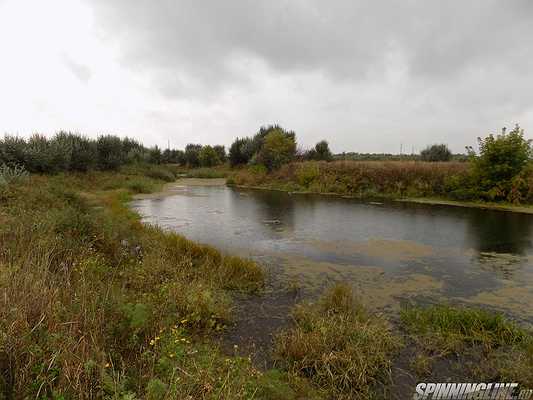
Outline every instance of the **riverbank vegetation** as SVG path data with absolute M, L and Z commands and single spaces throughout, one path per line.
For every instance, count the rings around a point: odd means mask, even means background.
M 468 168 L 467 164 L 461 163 L 385 162 L 332 161 L 334 162 L 295 162 L 283 166 L 279 169 L 269 173 L 266 169 L 259 167 L 253 167 L 237 171 L 230 177 L 229 184 L 261 187 L 291 191 L 299 191 L 321 193 L 333 193 L 350 196 L 361 197 L 426 197 L 445 196 L 447 189 L 447 181 L 450 177 L 466 175 Z
M 516 204 L 533 204 L 533 170 L 531 141 L 525 139 L 523 130 L 518 125 L 511 131 L 479 139 L 479 151 L 469 148 L 469 162 L 450 161 L 451 154 L 445 145 L 430 146 L 422 152 L 422 158 L 429 161 L 334 161 L 330 162 L 304 161 L 295 160 L 276 169 L 268 168 L 259 163 L 253 163 L 247 168 L 237 170 L 229 179 L 230 184 L 303 192 L 330 193 L 358 197 L 377 197 L 406 198 L 427 197 L 461 201 L 473 201 L 506 202 Z
M 231 319 L 231 291 L 254 292 L 262 288 L 264 276 L 262 271 L 254 262 L 222 254 L 211 247 L 196 244 L 178 235 L 164 232 L 157 228 L 143 225 L 124 203 L 136 190 L 132 182 L 142 182 L 157 190 L 165 182 L 128 169 L 124 172 L 101 172 L 48 176 L 20 174 L 0 188 L 0 399 L 34 398 L 75 399 L 94 398 L 125 399 L 145 398 L 150 399 L 178 398 L 185 399 L 294 398 L 295 390 L 290 387 L 286 373 L 262 373 L 256 370 L 249 359 L 221 353 L 213 338 Z M 277 391 L 289 393 L 284 397 L 275 397 L 268 394 Z
M 181 173 L 193 177 L 229 177 L 229 183 L 293 191 L 332 193 L 360 197 L 426 197 L 463 201 L 505 202 L 516 204 L 533 204 L 533 170 L 531 141 L 525 139 L 524 132 L 518 125 L 512 130 L 478 139 L 478 152 L 471 145 L 461 161 L 443 144 L 430 145 L 416 157 L 408 160 L 402 155 L 398 157 L 386 157 L 384 161 L 351 161 L 332 154 L 327 141 L 322 140 L 309 150 L 298 149 L 295 132 L 283 129 L 280 125 L 262 126 L 254 136 L 234 139 L 227 155 L 224 146 L 188 144 L 183 151 L 167 149 L 163 152 L 157 147 L 147 148 L 132 139 L 106 135 L 93 140 L 77 134 L 61 132 L 50 139 L 35 134 L 27 140 L 13 136 L 6 136 L 0 142 L 0 164 L 38 173 L 79 172 L 98 170 L 116 170 L 121 167 L 142 164 L 146 166 L 171 165 L 182 168 Z M 225 164 L 232 168 L 232 173 Z
M 469 162 L 434 161 L 441 156 L 450 157 L 442 147 L 428 147 L 428 161 L 336 161 L 324 140 L 308 151 L 298 151 L 294 132 L 270 125 L 251 138 L 237 139 L 226 157 L 223 146 L 188 145 L 184 151 L 149 149 L 132 140 L 104 135 L 95 140 L 63 132 L 50 139 L 36 135 L 27 140 L 9 136 L 0 141 L 0 399 L 36 398 L 71 399 L 105 398 L 110 399 L 311 399 L 379 397 L 391 382 L 391 373 L 404 348 L 412 348 L 410 368 L 417 377 L 429 377 L 445 363 L 478 380 L 493 381 L 512 380 L 532 387 L 533 342 L 531 333 L 498 315 L 486 311 L 439 306 L 405 309 L 396 325 L 364 309 L 348 286 L 334 286 L 316 303 L 301 303 L 292 312 L 293 323 L 274 337 L 273 353 L 276 369 L 259 371 L 248 356 L 219 349 L 219 335 L 232 320 L 233 293 L 261 293 L 266 278 L 262 269 L 252 261 L 223 254 L 212 248 L 145 224 L 126 206 L 133 194 L 154 192 L 181 176 L 204 178 L 227 177 L 229 183 L 285 190 L 343 194 L 348 196 L 431 197 L 521 203 L 533 203 L 533 172 L 530 143 L 519 128 L 479 140 L 479 151 L 469 150 Z
M 420 378 L 431 376 L 435 366 L 447 360 L 457 375 L 474 377 L 481 381 L 519 382 L 526 387 L 533 387 L 533 336 L 531 332 L 524 329 L 500 315 L 479 309 L 450 307 L 445 305 L 439 305 L 423 308 L 405 308 L 401 314 L 401 321 L 416 351 L 410 363 Z
M 379 316 L 369 314 L 356 299 L 350 286 L 341 284 L 329 289 L 315 304 L 309 303 L 298 305 L 293 312 L 294 326 L 278 335 L 275 340 L 275 354 L 281 364 L 292 373 L 308 378 L 327 398 L 338 399 L 371 398 L 376 389 L 382 389 L 390 384 L 390 372 L 394 355 L 401 345 L 401 339 L 392 332 L 392 326 Z
M 397 358 L 406 345 L 418 349 L 410 364 L 417 377 L 429 376 L 437 361 L 470 351 L 467 365 L 473 376 L 496 380 L 503 377 L 526 384 L 532 384 L 530 367 L 533 357 L 530 333 L 502 318 L 489 313 L 452 308 L 407 310 L 402 313 L 402 325 L 397 326 L 361 307 L 350 287 L 342 285 L 329 289 L 318 302 L 298 305 L 292 313 L 293 323 L 275 336 L 273 354 L 276 369 L 258 370 L 247 355 L 220 350 L 218 337 L 232 320 L 233 292 L 256 294 L 262 290 L 265 278 L 262 269 L 252 261 L 226 255 L 208 246 L 196 244 L 178 235 L 142 224 L 126 203 L 134 193 L 159 190 L 165 182 L 180 174 L 180 170 L 172 165 L 126 165 L 115 172 L 101 171 L 48 175 L 29 174 L 20 168 L 2 167 L 4 182 L 0 191 L 0 398 L 109 399 L 313 399 L 378 397 L 388 390 Z M 475 350 L 483 348 L 483 369 L 477 369 Z

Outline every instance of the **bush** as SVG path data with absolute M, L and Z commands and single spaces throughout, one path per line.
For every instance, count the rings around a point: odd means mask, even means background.
M 162 153 L 159 147 L 157 146 L 156 146 L 149 150 L 149 162 L 153 164 L 160 164 L 162 161 Z
M 243 164 L 247 164 L 250 160 L 252 156 L 248 150 L 247 152 L 247 147 L 251 148 L 250 142 L 250 138 L 236 138 L 230 147 L 229 152 L 229 160 L 231 166 L 235 166 Z
M 184 155 L 187 166 L 192 167 L 196 167 L 200 166 L 199 155 L 201 148 L 202 150 L 202 145 L 198 144 L 187 144 L 185 149 L 185 153 Z
M 303 187 L 307 188 L 320 176 L 320 171 L 318 163 L 301 163 L 296 171 L 296 177 L 298 184 Z
M 304 156 L 306 160 L 326 161 L 330 161 L 333 159 L 333 155 L 330 151 L 328 141 L 323 140 L 316 144 L 314 148 L 306 152 Z
M 143 174 L 146 176 L 155 179 L 161 180 L 167 182 L 173 182 L 176 178 L 175 174 L 167 168 L 163 166 L 147 166 L 146 172 Z
M 452 158 L 452 153 L 445 144 L 434 144 L 421 151 L 420 155 L 422 161 L 434 162 L 443 161 L 450 161 Z
M 294 136 L 280 129 L 277 129 L 270 132 L 264 139 L 263 145 L 257 156 L 257 161 L 265 166 L 269 170 L 279 169 L 283 164 L 290 162 L 294 158 L 296 150 L 296 144 Z
M 225 163 L 227 159 L 226 150 L 225 151 L 225 146 L 221 145 L 216 145 L 214 146 L 213 147 L 214 151 L 216 152 L 220 163 Z
M 108 135 L 98 137 L 96 144 L 98 164 L 98 168 L 102 170 L 114 170 L 116 169 L 125 162 L 125 155 L 122 150 L 122 142 L 119 137 Z
M 221 162 L 217 153 L 212 146 L 207 145 L 202 147 L 202 148 L 199 152 L 198 157 L 200 166 L 205 167 L 211 167 L 220 164 Z
M 506 200 L 512 190 L 513 180 L 525 170 L 531 158 L 533 153 L 530 140 L 525 139 L 523 130 L 517 125 L 511 132 L 507 133 L 505 127 L 501 134 L 494 136 L 492 134 L 483 139 L 478 137 L 479 149 L 479 156 L 474 152 L 472 148 L 468 148 L 471 158 L 473 183 L 482 190 L 486 199 L 493 200 Z
M 3 141 L 0 142 L 0 163 L 11 165 L 24 165 L 26 160 L 26 145 L 25 140 L 16 136 L 6 135 Z

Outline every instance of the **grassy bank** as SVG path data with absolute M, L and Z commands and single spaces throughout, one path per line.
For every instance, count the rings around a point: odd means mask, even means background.
M 236 185 L 253 186 L 299 192 L 328 193 L 358 197 L 387 197 L 391 198 L 414 197 L 437 197 L 446 196 L 448 189 L 447 184 L 452 177 L 465 175 L 467 171 L 467 164 L 457 162 L 435 163 L 394 161 L 386 162 L 360 161 L 336 161 L 334 162 L 303 162 L 291 163 L 269 173 L 265 169 L 258 167 L 251 167 L 237 171 L 231 175 L 229 182 Z
M 504 378 L 533 386 L 530 367 L 533 362 L 531 334 L 499 316 L 475 310 L 440 308 L 404 310 L 401 326 L 395 326 L 364 309 L 348 286 L 335 286 L 315 303 L 302 303 L 293 310 L 293 323 L 275 337 L 273 353 L 277 369 L 259 371 L 246 356 L 223 353 L 218 346 L 219 333 L 232 321 L 233 293 L 261 293 L 265 279 L 262 269 L 252 261 L 225 255 L 215 249 L 141 223 L 126 205 L 133 194 L 158 190 L 182 173 L 173 167 L 129 165 L 118 172 L 93 172 L 73 174 L 19 176 L 0 186 L 0 399 L 235 399 L 361 399 L 385 397 L 398 355 L 407 346 L 414 346 L 416 354 L 409 363 L 417 377 L 431 376 L 441 360 L 451 360 L 459 354 L 467 354 L 458 367 L 460 373 L 495 381 Z M 476 369 L 477 349 L 482 349 L 483 369 Z
M 142 225 L 125 204 L 132 194 L 159 189 L 172 172 L 130 168 L 119 173 L 94 172 L 83 174 L 21 177 L 0 189 L 0 399 L 36 398 L 75 399 L 94 398 L 129 399 L 294 398 L 296 392 L 289 387 L 287 374 L 275 373 L 263 374 L 256 370 L 247 358 L 221 354 L 213 339 L 231 318 L 231 291 L 253 292 L 261 289 L 264 277 L 261 269 L 251 261 L 223 255 L 213 248 L 196 244 L 180 236 Z M 277 390 L 285 393 L 284 397 L 273 395 Z M 155 178 L 146 175 L 162 174 Z
M 479 309 L 456 308 L 441 305 L 424 308 L 407 308 L 401 312 L 401 321 L 416 351 L 410 365 L 420 378 L 432 376 L 435 369 L 447 362 L 448 373 L 460 377 L 470 377 L 481 382 L 499 381 L 504 382 L 518 382 L 528 388 L 533 387 L 533 336 L 531 332 L 523 329 L 500 315 Z

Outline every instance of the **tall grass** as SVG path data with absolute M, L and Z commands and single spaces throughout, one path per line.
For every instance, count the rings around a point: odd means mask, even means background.
M 146 177 L 115 173 L 94 172 L 80 175 L 30 176 L 29 181 L 9 185 L 0 195 L 0 398 L 77 398 L 81 399 L 102 398 L 128 399 L 139 398 L 185 398 L 203 399 L 294 398 L 296 394 L 285 374 L 260 374 L 248 359 L 221 354 L 211 337 L 231 320 L 232 300 L 229 290 L 253 292 L 261 289 L 264 277 L 261 269 L 251 261 L 223 255 L 212 247 L 196 244 L 178 235 L 166 233 L 155 227 L 142 225 L 124 203 L 132 193 L 129 182 Z M 162 180 L 149 180 L 153 186 L 162 185 Z
M 262 186 L 295 191 L 306 191 L 322 193 L 335 193 L 359 197 L 372 196 L 398 197 L 423 196 L 446 196 L 448 180 L 455 176 L 461 176 L 467 173 L 468 164 L 456 162 L 435 163 L 401 161 L 336 161 L 334 162 L 298 162 L 285 165 L 277 171 L 271 173 L 258 169 L 249 169 L 238 171 L 231 177 L 231 182 L 240 185 Z
M 495 380 L 519 382 L 529 387 L 533 386 L 533 334 L 499 314 L 480 309 L 453 307 L 445 305 L 436 305 L 424 308 L 410 307 L 402 310 L 401 319 L 404 329 L 409 333 L 417 348 L 413 366 L 423 374 L 430 375 L 434 361 L 448 357 L 470 359 L 468 363 L 461 364 L 459 368 L 465 373 L 469 373 L 481 380 L 490 381 Z
M 324 394 L 326 398 L 344 399 L 361 398 L 370 398 L 377 386 L 383 386 L 387 384 L 392 355 L 400 346 L 400 341 L 393 334 L 389 325 L 379 317 L 370 316 L 355 298 L 350 287 L 346 285 L 337 285 L 325 293 L 317 304 L 303 304 L 296 307 L 293 313 L 295 324 L 293 328 L 279 334 L 276 339 L 276 354 L 283 366 L 293 373 L 309 378 Z

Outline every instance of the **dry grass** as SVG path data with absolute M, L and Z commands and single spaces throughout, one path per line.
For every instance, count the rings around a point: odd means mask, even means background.
M 369 196 L 390 197 L 405 197 L 444 196 L 447 191 L 447 183 L 450 178 L 466 174 L 468 167 L 468 163 L 454 162 L 435 163 L 412 161 L 337 161 L 333 162 L 297 162 L 285 165 L 280 169 L 269 174 L 260 168 L 250 168 L 238 171 L 231 177 L 231 182 L 239 185 L 260 186 L 283 189 L 291 191 L 307 191 L 321 193 L 336 193 L 344 195 L 363 197 Z
M 210 338 L 231 319 L 232 300 L 228 289 L 251 292 L 263 286 L 263 272 L 255 263 L 235 257 L 224 256 L 213 248 L 196 244 L 178 235 L 165 233 L 156 228 L 142 225 L 124 203 L 132 192 L 122 188 L 139 176 L 96 172 L 83 175 L 31 176 L 29 182 L 11 185 L 0 193 L 0 354 L 0 398 L 78 398 L 82 399 L 103 398 L 129 399 L 140 398 L 183 398 L 200 399 L 223 398 L 273 398 L 263 394 L 274 388 L 286 394 L 283 398 L 296 398 L 285 374 L 265 378 L 245 359 L 220 355 Z M 151 179 L 149 184 L 158 188 L 164 181 Z

